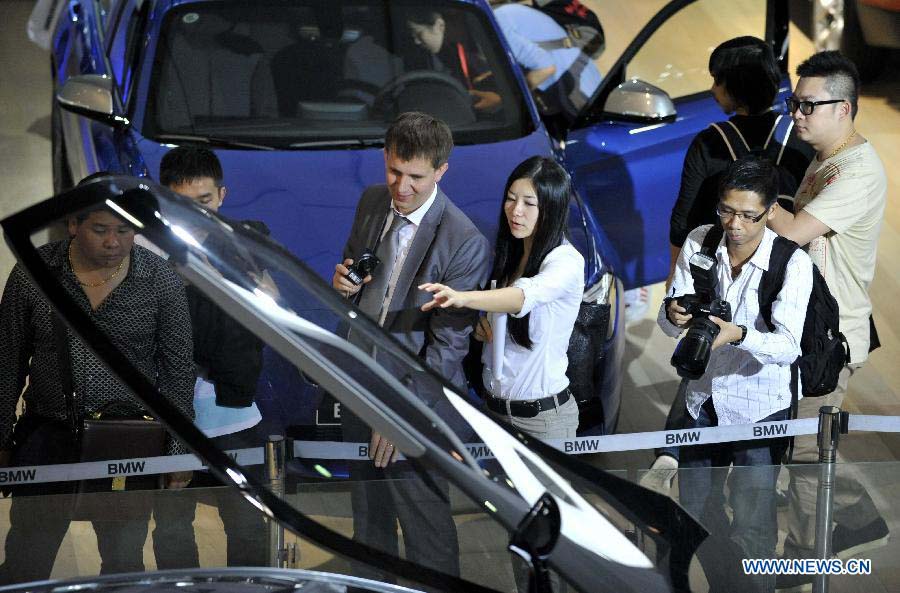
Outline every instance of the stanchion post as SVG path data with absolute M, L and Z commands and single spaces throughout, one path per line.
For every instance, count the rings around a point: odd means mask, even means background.
M 282 435 L 270 435 L 265 447 L 265 466 L 268 485 L 271 492 L 282 499 L 284 495 L 285 453 L 285 441 Z M 269 566 L 277 568 L 284 568 L 286 559 L 284 529 L 273 518 L 267 518 L 269 546 Z
M 817 441 L 818 446 L 819 478 L 817 493 L 815 542 L 815 557 L 821 559 L 830 559 L 832 548 L 832 531 L 835 466 L 839 439 L 841 431 L 841 409 L 835 406 L 822 406 L 819 411 L 819 419 Z M 813 593 L 828 593 L 829 583 L 827 574 L 817 574 L 813 583 Z

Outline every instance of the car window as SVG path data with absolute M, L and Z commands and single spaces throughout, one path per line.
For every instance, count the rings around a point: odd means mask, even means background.
M 663 89 L 674 99 L 705 91 L 710 88 L 710 76 L 708 70 L 708 59 L 714 48 L 724 41 L 738 36 L 749 35 L 762 39 L 766 39 L 766 0 L 737 0 L 725 3 L 714 0 L 699 0 L 676 13 L 657 29 L 627 65 L 626 79 L 637 78 Z
M 302 568 L 322 568 L 357 575 L 375 574 L 381 580 L 400 574 L 439 591 L 514 591 L 517 558 L 506 546 L 530 510 L 549 492 L 561 516 L 560 536 L 550 564 L 577 589 L 588 591 L 667 591 L 665 578 L 650 561 L 675 549 L 691 551 L 702 529 L 672 502 L 579 463 L 499 424 L 480 411 L 473 397 L 449 385 L 313 272 L 266 238 L 260 227 L 218 217 L 144 179 L 115 177 L 83 185 L 54 200 L 64 206 L 74 237 L 91 217 L 121 216 L 118 242 L 128 235 L 126 221 L 137 231 L 126 278 L 94 313 L 65 262 L 68 249 L 83 250 L 64 241 L 38 246 L 39 233 L 57 212 L 42 204 L 3 221 L 3 230 L 52 305 L 111 373 L 165 423 L 177 438 L 204 457 L 224 482 L 243 487 L 256 506 L 328 550 L 328 556 L 301 550 Z M 197 375 L 188 371 L 193 393 L 190 415 L 173 393 L 158 391 L 154 383 L 183 366 L 171 362 L 190 353 L 144 335 L 123 336 L 103 328 L 123 321 L 117 298 L 129 290 L 170 290 L 165 298 L 148 298 L 150 306 L 190 309 Z M 225 350 L 239 341 L 237 329 L 250 334 L 258 343 L 239 350 L 240 363 L 261 353 L 262 366 L 250 388 L 252 407 L 226 396 L 221 387 L 246 380 Z M 273 434 L 295 437 L 293 453 L 278 481 L 283 500 L 273 481 L 266 487 L 258 448 Z M 372 466 L 370 433 L 384 436 L 405 456 L 385 472 Z M 339 427 L 316 434 L 314 420 L 322 401 L 341 402 Z M 171 265 L 189 287 L 185 297 L 171 292 L 172 282 L 146 280 L 171 275 Z M 625 532 L 636 529 L 654 543 L 649 556 Z M 215 423 L 210 425 L 210 407 L 218 407 Z M 222 332 L 228 325 L 228 339 L 205 334 Z M 157 373 L 147 371 L 152 360 L 159 360 Z M 160 325 L 173 317 L 166 313 L 155 318 Z M 251 410 L 253 419 L 234 417 Z M 405 547 L 397 537 L 398 519 Z M 238 450 L 233 459 L 221 450 Z M 422 565 L 437 572 L 422 575 Z M 200 350 L 215 355 L 198 359 Z
M 458 143 L 491 142 L 519 137 L 531 131 L 526 105 L 496 34 L 482 10 L 462 3 L 432 2 L 425 11 L 412 2 L 386 3 L 374 0 L 337 0 L 329 2 L 267 0 L 253 3 L 206 2 L 180 5 L 167 13 L 160 29 L 142 133 L 151 137 L 188 134 L 299 148 L 358 142 L 382 137 L 388 122 L 403 111 L 420 110 L 434 114 L 449 123 Z M 427 20 L 440 18 L 440 41 L 430 44 L 419 37 L 428 37 Z M 414 25 L 415 20 L 427 21 L 425 25 Z

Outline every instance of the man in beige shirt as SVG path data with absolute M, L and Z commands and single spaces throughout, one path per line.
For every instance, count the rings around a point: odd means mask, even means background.
M 883 165 L 871 144 L 854 129 L 859 83 L 856 67 L 837 51 L 828 51 L 812 56 L 797 68 L 799 79 L 793 96 L 787 100 L 798 137 L 810 144 L 817 152 L 796 194 L 793 214 L 783 210 L 770 219 L 769 227 L 806 248 L 814 263 L 818 266 L 839 306 L 841 332 L 846 336 L 850 350 L 850 363 L 842 370 L 837 389 L 823 398 L 804 398 L 799 403 L 798 418 L 815 418 L 821 405 L 841 406 L 851 375 L 866 361 L 870 348 L 870 317 L 872 309 L 868 293 L 875 269 L 877 244 L 886 202 L 886 177 Z M 835 553 L 847 557 L 863 550 L 861 546 L 887 540 L 888 529 L 865 490 L 850 480 L 838 480 L 835 491 L 835 527 L 833 545 Z M 813 549 L 817 471 L 791 471 L 790 504 L 785 556 L 809 557 Z M 813 435 L 795 438 L 793 463 L 816 463 L 817 459 L 816 439 Z

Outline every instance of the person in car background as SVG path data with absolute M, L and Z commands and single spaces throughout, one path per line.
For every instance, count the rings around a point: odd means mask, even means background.
M 407 11 L 407 25 L 414 42 L 426 50 L 433 58 L 433 69 L 449 73 L 463 84 L 473 99 L 473 107 L 478 111 L 490 113 L 501 106 L 501 98 L 496 89 L 494 76 L 486 59 L 466 30 L 461 15 L 451 14 L 444 15 L 433 10 L 416 8 Z
M 505 0 L 492 0 L 494 14 L 518 64 L 525 72 L 525 78 L 534 95 L 544 121 L 549 122 L 558 117 L 566 123 L 571 123 L 599 86 L 602 76 L 591 58 L 576 47 L 572 47 L 565 29 L 549 16 L 537 9 Z M 547 124 L 559 129 L 561 125 Z

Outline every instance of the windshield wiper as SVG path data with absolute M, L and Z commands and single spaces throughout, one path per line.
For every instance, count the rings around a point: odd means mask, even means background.
M 241 148 L 255 150 L 260 150 L 273 151 L 279 148 L 274 146 L 237 140 L 208 136 L 184 134 L 163 134 L 154 136 L 153 140 L 163 142 L 178 141 L 199 142 L 215 147 L 222 148 Z
M 355 148 L 384 147 L 384 142 L 383 138 L 354 138 L 350 139 L 320 140 L 298 142 L 289 144 L 288 147 L 292 149 L 315 148 L 320 148 L 324 149 L 331 148 Z

